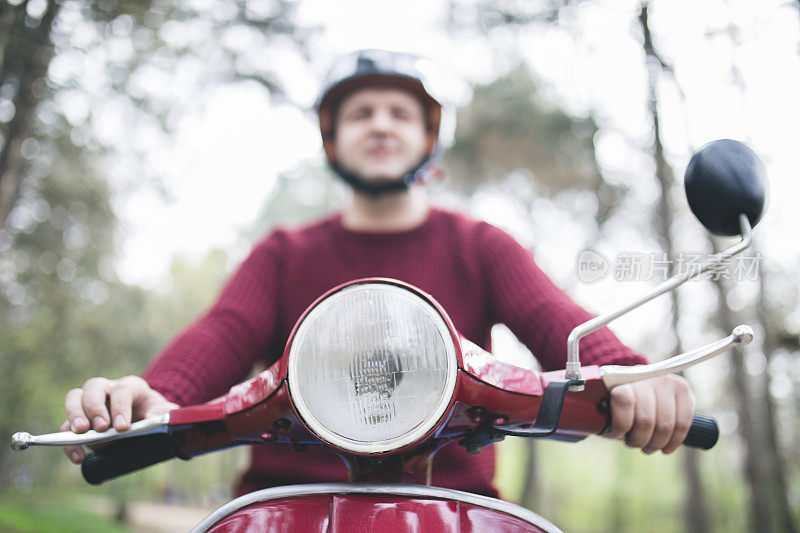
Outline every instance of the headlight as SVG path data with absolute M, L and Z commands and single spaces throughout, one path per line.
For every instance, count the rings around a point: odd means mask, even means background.
M 322 300 L 308 313 L 296 331 L 288 356 L 288 379 L 291 398 L 298 413 L 306 424 L 320 439 L 345 450 L 360 453 L 382 453 L 395 450 L 418 440 L 434 427 L 447 409 L 455 390 L 457 370 L 456 348 L 446 322 L 437 309 L 410 289 L 384 282 L 365 282 L 347 286 Z

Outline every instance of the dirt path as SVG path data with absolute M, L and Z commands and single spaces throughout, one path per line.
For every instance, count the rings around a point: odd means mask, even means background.
M 128 511 L 128 516 L 132 531 L 136 533 L 164 533 L 187 532 L 209 514 L 212 509 L 207 509 L 143 502 L 130 503 Z
M 149 502 L 130 502 L 126 511 L 127 523 L 132 533 L 174 533 L 187 532 L 209 514 L 213 509 L 164 504 Z M 105 516 L 113 517 L 118 511 L 111 500 L 96 498 L 86 499 L 84 506 L 92 511 Z

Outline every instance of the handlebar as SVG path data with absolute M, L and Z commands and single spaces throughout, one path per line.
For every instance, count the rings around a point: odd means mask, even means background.
M 175 443 L 173 436 L 167 433 L 160 433 L 125 437 L 106 445 L 87 456 L 81 468 L 84 479 L 89 483 L 94 485 L 176 457 L 186 460 L 191 457 L 181 453 Z M 683 445 L 708 450 L 717 443 L 719 435 L 718 424 L 714 418 L 701 415 L 695 415 Z M 526 430 L 515 430 L 507 429 L 499 432 L 516 436 L 532 436 L 522 433 Z M 120 438 L 118 433 L 116 436 L 105 438 Z M 81 434 L 74 437 L 86 437 Z
M 178 457 L 185 460 L 189 458 L 180 454 L 169 435 L 160 434 L 135 437 L 116 442 L 87 456 L 81 468 L 84 479 L 91 484 L 97 484 L 173 458 Z M 683 445 L 706 450 L 711 448 L 718 442 L 719 430 L 716 419 L 700 415 L 695 415 Z
M 556 434 L 558 430 L 562 412 L 568 391 L 576 385 L 576 380 L 568 380 L 558 379 L 550 382 L 545 389 L 533 427 L 523 429 L 514 427 L 505 427 L 501 425 L 492 425 L 483 442 L 475 442 L 484 445 L 495 441 L 494 436 L 500 436 L 505 435 L 532 438 L 544 438 L 552 436 L 558 440 L 561 436 Z M 682 445 L 708 450 L 716 444 L 719 436 L 718 424 L 714 418 L 701 415 L 694 415 L 689 429 Z M 603 402 L 601 411 L 605 412 L 606 420 L 605 429 L 601 430 L 601 435 L 611 424 L 611 413 L 607 409 L 607 404 Z M 586 389 L 580 386 L 582 392 Z M 577 384 L 584 383 L 578 380 Z
M 177 457 L 188 459 L 180 454 L 168 434 L 156 434 L 129 438 L 118 441 L 92 453 L 87 456 L 81 467 L 83 477 L 89 484 L 98 484 L 125 474 Z
M 714 418 L 701 415 L 695 415 L 687 435 L 683 443 L 683 445 L 706 450 L 710 449 L 717 443 L 719 435 L 719 426 Z

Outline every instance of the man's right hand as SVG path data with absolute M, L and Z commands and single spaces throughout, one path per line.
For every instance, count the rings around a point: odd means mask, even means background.
M 112 427 L 118 431 L 128 430 L 133 421 L 165 413 L 180 406 L 165 399 L 161 394 L 150 388 L 146 381 L 136 376 L 127 376 L 116 380 L 110 380 L 102 377 L 92 378 L 85 382 L 82 389 L 73 389 L 68 392 L 65 399 L 65 407 L 67 420 L 61 427 L 62 431 L 70 430 L 75 433 L 84 433 L 89 430 L 104 431 Z M 81 446 L 63 448 L 72 463 L 81 464 L 85 458 L 85 452 Z

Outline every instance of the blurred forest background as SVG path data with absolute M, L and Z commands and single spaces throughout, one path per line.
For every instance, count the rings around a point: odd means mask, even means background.
M 453 0 L 441 4 L 434 26 L 441 48 L 408 48 L 440 62 L 448 57 L 467 90 L 459 92 L 455 141 L 446 161 L 448 180 L 430 186 L 435 201 L 501 225 L 534 251 L 541 266 L 587 308 L 602 313 L 628 300 L 659 279 L 580 281 L 576 267 L 580 252 L 589 248 L 609 258 L 625 250 L 676 260 L 681 252 L 709 253 L 733 242 L 712 240 L 692 218 L 682 194 L 681 176 L 692 150 L 719 136 L 745 140 L 764 158 L 772 188 L 772 206 L 755 234 L 760 276 L 734 283 L 729 279 L 696 281 L 614 327 L 624 340 L 655 360 L 724 336 L 738 322 L 754 325 L 758 341 L 689 373 L 698 398 L 698 411 L 718 417 L 724 434 L 714 450 L 650 457 L 597 437 L 578 444 L 508 440 L 502 444 L 498 482 L 506 498 L 522 503 L 569 531 L 797 531 L 800 514 L 800 361 L 800 244 L 791 196 L 798 171 L 782 154 L 786 146 L 797 148 L 797 75 L 800 64 L 800 2 L 712 1 L 695 13 L 693 2 Z M 154 195 L 167 207 L 187 191 L 173 188 L 181 126 L 201 116 L 220 88 L 245 87 L 261 95 L 265 105 L 294 109 L 304 121 L 319 78 L 330 58 L 347 49 L 331 40 L 324 22 L 301 14 L 311 0 L 0 0 L 0 437 L 7 442 L 12 432 L 51 433 L 63 422 L 63 394 L 93 375 L 117 376 L 140 373 L 163 344 L 208 305 L 251 241 L 278 224 L 295 224 L 334 210 L 346 193 L 328 173 L 319 154 L 273 172 L 250 169 L 263 183 L 261 208 L 246 215 L 250 222 L 230 228 L 237 238 L 223 246 L 210 244 L 202 254 L 176 254 L 168 271 L 155 282 L 139 282 L 124 275 L 132 198 Z M 0 531 L 129 531 L 140 503 L 206 508 L 226 501 L 229 483 L 244 460 L 241 450 L 159 466 L 99 488 L 87 487 L 59 450 L 37 449 L 20 455 L 0 445 Z M 503 327 L 496 328 L 495 351 L 526 365 L 532 360 Z M 723 101 L 722 119 L 706 117 L 701 93 Z M 208 217 L 225 226 L 222 191 L 218 205 L 206 206 Z M 772 98 L 784 112 L 765 117 L 761 105 Z M 613 43 L 601 40 L 598 26 L 618 28 Z M 380 24 L 355 10 L 339 15 Z M 220 191 L 229 186 L 229 175 L 216 175 Z M 472 70 L 465 52 L 479 48 Z M 144 207 L 135 215 L 144 219 L 158 215 Z M 298 79 L 311 80 L 312 87 L 298 87 Z

